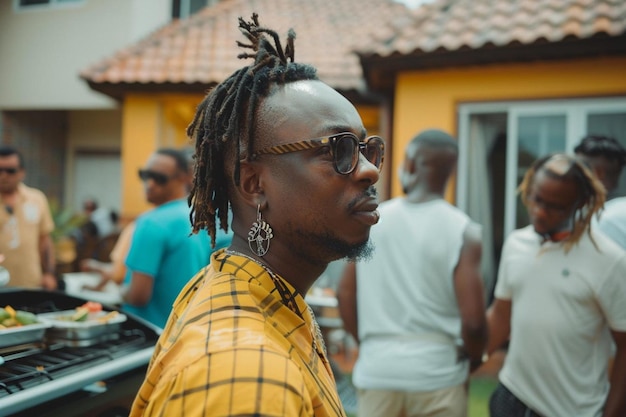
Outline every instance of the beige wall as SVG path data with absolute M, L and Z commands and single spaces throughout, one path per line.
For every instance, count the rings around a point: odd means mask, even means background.
M 75 171 L 75 158 L 78 152 L 85 152 L 119 154 L 121 150 L 121 141 L 120 137 L 121 127 L 121 110 L 114 109 L 110 110 L 96 110 L 74 111 L 69 112 L 66 153 L 65 176 L 65 190 L 64 199 L 65 205 L 69 207 L 75 199 L 76 184 Z M 116 187 L 121 191 L 122 183 L 117 183 Z M 108 181 L 104 177 L 102 181 Z
M 478 102 L 614 96 L 626 95 L 626 57 L 603 58 L 572 60 L 557 62 L 544 62 L 495 65 L 457 69 L 449 69 L 401 73 L 397 79 L 393 121 L 393 134 L 394 142 L 393 153 L 390 157 L 392 180 L 392 195 L 399 195 L 401 191 L 397 178 L 397 169 L 402 160 L 405 146 L 416 133 L 427 128 L 440 128 L 456 135 L 458 134 L 457 117 L 457 107 L 459 103 Z
M 68 147 L 74 149 L 91 149 L 119 151 L 121 146 L 120 136 L 121 128 L 121 110 L 115 109 L 109 110 L 95 110 L 75 111 L 69 112 Z
M 16 110 L 25 109 L 59 109 L 112 108 L 117 105 L 112 99 L 90 90 L 86 82 L 79 78 L 80 71 L 134 42 L 168 21 L 171 10 L 171 0 L 85 0 L 79 3 L 54 7 L 41 7 L 25 10 L 15 10 L 13 0 L 0 0 L 0 109 Z

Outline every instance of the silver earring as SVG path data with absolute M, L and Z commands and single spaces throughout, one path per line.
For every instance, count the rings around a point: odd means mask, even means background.
M 248 234 L 248 242 L 250 250 L 258 256 L 262 257 L 269 251 L 270 242 L 273 237 L 273 231 L 269 224 L 262 219 L 261 214 L 260 203 L 257 207 L 257 220 L 253 224 Z

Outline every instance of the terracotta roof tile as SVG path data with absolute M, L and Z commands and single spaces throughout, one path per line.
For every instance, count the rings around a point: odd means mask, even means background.
M 253 11 L 259 14 L 260 24 L 277 30 L 282 42 L 286 39 L 287 29 L 292 28 L 296 31 L 295 54 L 297 61 L 311 63 L 317 67 L 320 78 L 336 88 L 344 90 L 364 89 L 364 81 L 358 57 L 353 51 L 370 43 L 374 35 L 377 42 L 385 42 L 396 33 L 398 22 L 409 21 L 409 8 L 391 0 L 225 0 L 207 8 L 186 20 L 172 22 L 143 40 L 84 70 L 80 75 L 93 84 L 104 83 L 189 83 L 209 84 L 220 82 L 243 64 L 236 56 L 244 50 L 236 48 L 236 41 L 246 41 L 237 28 L 237 17 L 249 19 Z
M 489 44 L 501 47 L 511 44 L 530 44 L 536 42 L 559 42 L 568 37 L 583 39 L 600 35 L 621 36 L 626 35 L 626 1 L 621 0 L 438 0 L 431 3 L 423 5 L 411 14 L 412 22 L 398 28 L 394 37 L 384 42 L 374 43 L 358 51 L 363 56 L 377 56 L 406 55 L 416 53 L 426 54 L 439 50 L 453 51 L 467 48 L 478 49 Z
M 236 56 L 243 51 L 235 47 L 237 40 L 245 41 L 237 27 L 238 16 L 249 18 L 252 12 L 257 12 L 263 25 L 277 30 L 283 41 L 289 28 L 296 30 L 296 60 L 316 65 L 321 79 L 340 90 L 364 90 L 365 84 L 358 55 L 381 57 L 497 47 L 538 43 L 558 43 L 566 38 L 585 39 L 597 36 L 626 36 L 626 0 L 437 0 L 412 10 L 391 0 L 223 0 L 188 19 L 170 23 L 138 43 L 129 47 L 83 71 L 81 76 L 92 84 L 209 84 L 220 82 L 243 64 Z

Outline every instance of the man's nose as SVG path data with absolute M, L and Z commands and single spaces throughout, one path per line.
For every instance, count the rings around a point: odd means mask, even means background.
M 379 168 L 373 164 L 361 153 L 359 153 L 359 161 L 355 170 L 354 173 L 358 178 L 360 180 L 367 180 L 371 184 L 375 184 L 379 179 L 380 175 Z
M 547 217 L 547 212 L 544 206 L 538 203 L 533 203 L 531 208 L 531 212 L 534 217 L 538 218 L 542 218 L 542 219 Z

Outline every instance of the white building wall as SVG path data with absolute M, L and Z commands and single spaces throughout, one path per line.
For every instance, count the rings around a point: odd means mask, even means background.
M 109 109 L 117 106 L 115 101 L 90 89 L 85 81 L 79 78 L 80 71 L 140 39 L 170 21 L 171 0 L 84 0 L 75 4 L 56 6 L 45 6 L 29 9 L 17 9 L 14 0 L 0 0 L 0 110 L 91 109 Z

